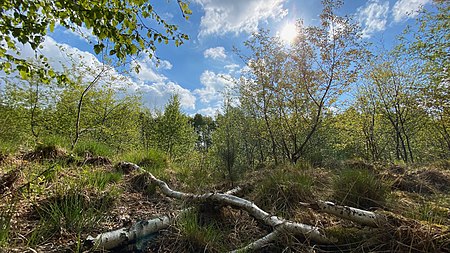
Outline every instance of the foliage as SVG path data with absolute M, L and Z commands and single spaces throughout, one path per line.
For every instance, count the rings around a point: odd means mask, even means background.
M 425 107 L 432 120 L 432 127 L 437 134 L 435 145 L 441 148 L 437 151 L 442 154 L 439 158 L 445 158 L 450 156 L 450 95 L 448 91 L 450 88 L 450 49 L 450 35 L 447 30 L 450 25 L 448 17 L 450 13 L 450 4 L 446 1 L 435 1 L 436 9 L 432 11 L 425 11 L 417 20 L 419 27 L 417 31 L 406 30 L 405 33 L 409 34 L 413 33 L 414 39 L 411 44 L 404 36 L 402 39 L 401 49 L 410 59 L 414 59 L 414 61 L 421 73 L 417 76 L 420 78 L 421 85 L 417 87 L 420 92 L 421 96 L 418 100 L 421 105 Z
M 263 122 L 262 136 L 270 141 L 271 149 L 271 158 L 278 162 L 279 158 L 290 161 L 294 163 L 304 156 L 311 139 L 320 127 L 323 117 L 324 111 L 333 106 L 338 98 L 356 79 L 360 65 L 360 61 L 364 53 L 358 28 L 350 19 L 335 15 L 341 1 L 324 1 L 324 9 L 320 16 L 321 22 L 319 26 L 306 27 L 300 19 L 297 23 L 297 36 L 293 44 L 289 46 L 284 46 L 277 37 L 270 37 L 268 31 L 260 31 L 254 34 L 245 44 L 250 51 L 251 56 L 240 56 L 246 62 L 249 68 L 248 74 L 241 78 L 240 92 L 242 104 L 249 114 Z
M 212 132 L 214 132 L 216 125 L 214 121 L 211 117 L 202 115 L 197 113 L 192 119 L 190 119 L 191 122 L 197 135 L 196 149 L 200 151 L 208 152 L 212 144 Z
M 119 61 L 124 62 L 131 56 L 136 56 L 143 52 L 152 57 L 156 48 L 156 43 L 174 41 L 176 47 L 188 39 L 187 35 L 177 31 L 177 26 L 167 22 L 161 17 L 149 2 L 138 0 L 100 1 L 96 2 L 86 1 L 24 1 L 19 2 L 7 0 L 0 3 L 0 41 L 5 41 L 0 48 L 0 69 L 8 74 L 13 70 L 17 70 L 23 78 L 36 75 L 42 80 L 48 83 L 49 79 L 57 76 L 43 56 L 38 58 L 42 67 L 36 68 L 26 60 L 20 57 L 21 46 L 28 43 L 35 52 L 42 44 L 48 31 L 53 32 L 56 26 L 61 26 L 67 29 L 77 32 L 86 28 L 91 29 L 93 47 L 96 54 L 104 54 L 116 57 Z M 183 16 L 187 19 L 191 13 L 186 2 L 179 0 L 177 2 L 182 12 Z M 58 75 L 59 81 L 67 80 L 66 75 Z M 88 38 L 89 34 L 81 34 Z
M 230 101 L 226 101 L 224 110 L 225 112 L 223 116 L 218 116 L 217 123 L 218 127 L 213 136 L 213 140 L 215 144 L 213 152 L 215 153 L 218 159 L 218 166 L 220 169 L 224 168 L 228 180 L 232 183 L 236 180 L 237 176 L 238 169 L 240 168 L 239 160 L 238 160 L 240 145 L 240 134 L 242 134 L 239 128 L 239 108 L 234 108 L 230 105 Z
M 189 123 L 188 117 L 181 112 L 179 97 L 178 95 L 173 95 L 166 105 L 163 113 L 158 115 L 152 119 L 147 120 L 148 125 L 146 126 L 147 130 L 147 136 L 143 137 L 148 139 L 150 144 L 155 148 L 160 150 L 165 153 L 170 160 L 175 160 L 182 157 L 194 149 L 195 137 L 193 128 Z
M 353 168 L 351 169 L 345 169 L 339 173 L 338 177 L 335 180 L 333 187 L 333 195 L 339 204 L 347 205 L 364 209 L 368 209 L 381 206 L 386 199 L 389 187 L 369 170 L 362 168 Z

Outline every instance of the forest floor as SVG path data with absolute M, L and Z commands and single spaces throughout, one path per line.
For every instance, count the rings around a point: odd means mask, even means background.
M 221 207 L 190 203 L 172 199 L 162 194 L 149 180 L 148 175 L 137 172 L 121 173 L 107 157 L 91 157 L 87 159 L 77 159 L 58 148 L 25 153 L 0 155 L 0 252 L 84 252 L 83 242 L 88 236 L 129 226 L 135 222 L 163 215 L 172 215 L 187 207 L 196 207 L 179 219 L 172 225 L 153 238 L 136 244 L 126 250 L 133 252 L 225 252 L 240 248 L 266 235 L 268 229 L 245 212 L 226 206 Z M 297 165 L 273 166 L 241 174 L 234 184 L 243 187 L 242 197 L 252 201 L 266 211 L 290 220 L 320 227 L 336 241 L 331 245 L 319 245 L 302 237 L 287 236 L 264 248 L 265 252 L 450 252 L 450 163 L 445 161 L 425 166 L 375 165 L 356 160 L 343 162 L 326 168 L 311 166 L 305 163 Z M 173 189 L 192 193 L 223 192 L 233 188 L 221 173 L 209 170 L 171 166 L 155 169 L 148 161 L 140 166 L 166 182 Z M 368 210 L 398 218 L 399 224 L 388 228 L 369 228 L 322 213 L 318 213 L 301 203 L 311 203 L 317 200 L 324 200 Z

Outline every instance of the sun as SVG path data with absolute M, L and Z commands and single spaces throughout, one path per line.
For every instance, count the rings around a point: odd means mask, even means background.
M 288 44 L 292 44 L 294 41 L 297 35 L 297 29 L 295 23 L 286 23 L 279 32 L 279 36 L 282 41 Z

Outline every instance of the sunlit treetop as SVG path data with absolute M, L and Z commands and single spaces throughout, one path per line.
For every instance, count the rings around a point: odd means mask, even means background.
M 123 63 L 131 57 L 144 53 L 153 58 L 157 43 L 166 43 L 172 42 L 177 46 L 181 45 L 184 41 L 189 39 L 188 35 L 178 31 L 176 25 L 167 23 L 155 10 L 150 1 L 141 0 L 20 0 L 2 0 L 0 4 L 0 69 L 8 73 L 15 70 L 19 71 L 23 78 L 32 74 L 38 76 L 43 80 L 58 77 L 52 70 L 44 57 L 39 57 L 43 67 L 36 68 L 26 61 L 20 58 L 20 44 L 29 44 L 33 50 L 37 50 L 43 42 L 48 31 L 53 32 L 57 25 L 76 31 L 83 27 L 92 29 L 92 35 L 97 39 L 93 43 L 93 49 L 96 54 L 105 53 Z M 176 0 L 184 18 L 188 19 L 192 12 L 184 0 Z

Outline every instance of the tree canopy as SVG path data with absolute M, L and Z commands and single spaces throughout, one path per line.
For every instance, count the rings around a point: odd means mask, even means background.
M 6 0 L 0 2 L 0 69 L 8 73 L 15 70 L 19 71 L 23 78 L 35 73 L 43 80 L 56 77 L 64 78 L 64 75 L 56 75 L 47 62 L 44 56 L 39 56 L 41 67 L 33 66 L 20 56 L 20 47 L 28 43 L 35 52 L 42 44 L 48 32 L 53 32 L 58 25 L 74 31 L 78 31 L 84 28 L 91 29 L 96 41 L 93 41 L 93 49 L 96 54 L 104 53 L 116 58 L 121 62 L 126 62 L 129 58 L 144 53 L 152 57 L 156 49 L 156 44 L 163 42 L 167 44 L 172 40 L 177 47 L 188 39 L 188 35 L 178 31 L 178 27 L 165 21 L 155 10 L 153 5 L 149 1 L 139 0 L 101 0 L 97 1 L 79 0 L 75 1 L 61 0 L 52 1 L 44 0 L 30 0 L 20 1 Z M 187 20 L 191 12 L 186 1 L 176 0 L 183 15 Z

